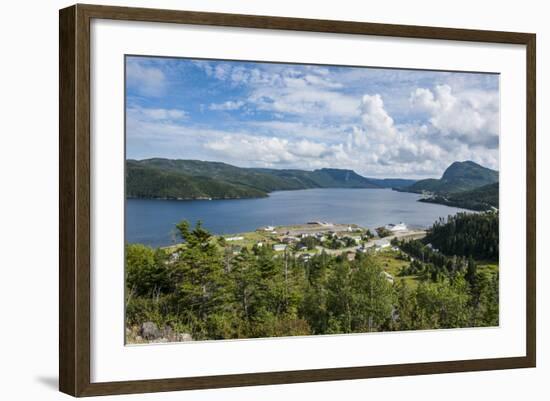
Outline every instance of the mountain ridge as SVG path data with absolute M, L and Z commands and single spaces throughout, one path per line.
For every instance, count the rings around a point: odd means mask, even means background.
M 313 170 L 258 168 L 244 168 L 221 162 L 214 162 L 195 160 L 152 158 L 141 160 L 127 159 L 126 164 L 126 197 L 131 198 L 195 200 L 193 199 L 237 199 L 266 197 L 272 191 L 320 188 L 391 188 L 398 191 L 427 194 L 430 196 L 419 200 L 425 202 L 436 203 L 476 210 L 486 210 L 494 207 L 498 209 L 498 172 L 482 166 L 472 161 L 454 162 L 445 170 L 439 179 L 414 180 L 395 178 L 367 178 L 350 169 L 324 168 Z
M 126 164 L 126 196 L 131 198 L 204 199 L 231 199 L 265 197 L 270 192 L 278 190 L 291 190 L 317 188 L 390 188 L 412 185 L 416 180 L 401 179 L 397 178 L 377 179 L 364 177 L 349 169 L 323 168 L 311 171 L 294 169 L 244 168 L 225 163 L 195 160 L 152 158 L 141 160 L 127 159 Z
M 401 191 L 419 193 L 428 193 L 441 195 L 461 192 L 470 190 L 498 182 L 499 178 L 498 171 L 484 167 L 472 161 L 469 160 L 460 162 L 454 162 L 445 170 L 440 179 L 428 179 L 420 180 L 410 186 L 406 186 L 400 189 Z

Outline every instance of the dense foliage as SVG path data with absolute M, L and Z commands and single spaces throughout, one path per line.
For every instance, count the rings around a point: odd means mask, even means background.
M 174 199 L 198 199 L 203 198 L 224 199 L 241 198 L 264 197 L 268 194 L 260 190 L 242 185 L 222 181 L 208 177 L 195 177 L 180 173 L 142 166 L 129 163 L 126 169 L 126 196 L 130 198 L 151 198 Z
M 442 219 L 435 223 L 429 231 L 424 241 L 433 245 L 433 247 L 448 255 L 456 255 L 470 257 L 477 259 L 497 260 L 499 253 L 499 215 L 495 212 L 488 212 L 486 213 L 459 213 L 453 216 L 449 216 L 446 221 Z
M 381 238 L 387 237 L 391 235 L 392 233 L 391 231 L 384 227 L 379 227 L 377 228 L 376 229 L 377 235 Z
M 242 168 L 219 162 L 209 162 L 194 160 L 175 160 L 154 158 L 145 160 L 126 160 L 126 171 L 127 196 L 142 198 L 171 198 L 190 199 L 205 198 L 222 199 L 267 196 L 268 192 L 279 190 L 289 190 L 315 188 L 384 188 L 411 185 L 415 180 L 391 179 L 376 179 L 366 178 L 350 170 L 324 168 L 312 171 L 282 169 Z
M 444 204 L 450 206 L 458 207 L 472 210 L 481 211 L 491 210 L 499 207 L 499 182 L 487 185 L 481 187 L 466 191 L 443 195 L 436 195 L 432 197 L 420 199 L 422 202 Z
M 160 327 L 167 326 L 180 333 L 189 333 L 194 340 L 264 337 L 338 333 L 486 326 L 498 325 L 498 275 L 479 272 L 473 259 L 442 255 L 418 241 L 400 244 L 403 258 L 409 259 L 410 255 L 423 255 L 412 260 L 409 269 L 415 269 L 418 285 L 412 285 L 401 279 L 389 279 L 375 255 L 357 253 L 355 260 L 321 253 L 306 259 L 298 257 L 289 252 L 276 253 L 267 246 L 248 248 L 235 252 L 220 238 L 213 237 L 199 224 L 192 229 L 186 221 L 176 225 L 184 243 L 175 250 L 154 249 L 138 244 L 126 245 L 126 324 L 130 329 L 150 320 Z M 312 248 L 316 242 L 304 241 L 303 245 Z M 432 233 L 443 233 L 439 225 Z

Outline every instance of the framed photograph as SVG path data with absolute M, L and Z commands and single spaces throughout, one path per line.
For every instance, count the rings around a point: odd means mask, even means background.
M 87 396 L 534 367 L 536 359 L 535 276 L 535 34 L 85 5 L 76 5 L 60 11 L 60 390 L 74 396 Z

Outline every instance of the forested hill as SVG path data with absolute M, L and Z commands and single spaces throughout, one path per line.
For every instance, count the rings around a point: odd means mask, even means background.
M 447 194 L 470 190 L 480 187 L 498 182 L 499 178 L 499 172 L 482 166 L 472 161 L 465 161 L 463 162 L 454 162 L 447 168 L 440 179 L 430 179 L 420 180 L 413 184 L 402 189 L 408 192 L 413 192 L 420 193 L 427 192 L 439 194 Z
M 187 174 L 145 166 L 134 163 L 127 163 L 126 174 L 126 196 L 129 198 L 151 198 L 174 199 L 232 199 L 256 197 L 263 197 L 267 196 L 266 192 L 262 190 L 220 180 L 205 176 L 192 176 Z
M 423 202 L 443 204 L 451 206 L 480 211 L 489 210 L 499 207 L 499 172 L 482 166 L 472 161 L 465 161 L 463 162 L 454 162 L 447 168 L 440 179 L 427 179 L 421 180 L 409 186 L 404 186 L 398 189 L 399 191 L 429 194 L 430 197 L 419 199 Z
M 471 190 L 464 191 L 443 195 L 435 195 L 429 198 L 420 199 L 422 202 L 444 204 L 450 206 L 465 208 L 467 209 L 480 211 L 487 210 L 494 208 L 499 208 L 499 182 L 487 185 Z
M 446 221 L 442 219 L 434 224 L 423 241 L 431 244 L 435 248 L 447 255 L 453 255 L 471 257 L 478 259 L 490 260 L 494 260 L 498 261 L 499 251 L 499 215 L 495 212 L 489 212 L 480 214 L 460 213 L 453 216 L 449 216 Z
M 413 184 L 415 180 L 397 179 L 376 179 L 363 177 L 351 170 L 325 168 L 312 171 L 288 169 L 241 168 L 224 163 L 193 160 L 175 160 L 159 158 L 142 160 L 126 160 L 126 196 L 132 198 L 203 199 L 201 198 L 222 199 L 230 199 L 262 197 L 275 190 L 290 190 L 314 188 L 386 188 L 406 186 Z

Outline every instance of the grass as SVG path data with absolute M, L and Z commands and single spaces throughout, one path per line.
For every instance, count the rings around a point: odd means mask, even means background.
M 275 242 L 274 235 L 266 232 L 255 231 L 251 232 L 240 233 L 220 236 L 225 238 L 228 246 L 234 245 L 235 246 L 251 248 L 258 242 L 267 242 L 270 244 Z M 232 237 L 243 237 L 243 239 L 241 240 L 228 241 L 227 239 Z
M 393 276 L 395 281 L 402 280 L 407 283 L 410 287 L 414 289 L 418 286 L 418 276 L 411 275 L 409 276 L 399 276 L 399 273 L 403 267 L 407 267 L 410 262 L 406 260 L 399 259 L 399 251 L 388 250 L 384 250 L 371 255 L 383 268 L 387 272 Z

